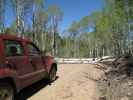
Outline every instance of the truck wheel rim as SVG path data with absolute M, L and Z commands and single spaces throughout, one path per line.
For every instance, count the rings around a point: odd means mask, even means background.
M 8 89 L 4 88 L 6 89 L 2 88 L 0 90 L 0 100 L 12 100 L 13 96 L 13 91 L 10 89 Z

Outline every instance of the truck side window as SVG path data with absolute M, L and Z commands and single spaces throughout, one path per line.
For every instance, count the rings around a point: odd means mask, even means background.
M 6 56 L 23 56 L 24 54 L 24 49 L 20 42 L 11 40 L 6 40 L 4 41 L 5 47 L 5 52 Z
M 39 49 L 34 45 L 32 44 L 28 44 L 29 55 L 39 55 L 40 53 Z

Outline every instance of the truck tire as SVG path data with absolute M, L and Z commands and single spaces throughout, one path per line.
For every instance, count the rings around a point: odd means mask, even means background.
M 14 90 L 12 86 L 10 84 L 6 83 L 0 83 L 0 100 L 14 100 Z
M 56 80 L 56 74 L 57 70 L 55 66 L 54 65 L 50 71 L 48 79 L 50 83 L 51 82 L 52 82 Z

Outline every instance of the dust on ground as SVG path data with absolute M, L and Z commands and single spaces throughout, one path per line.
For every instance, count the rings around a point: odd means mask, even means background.
M 52 84 L 45 87 L 32 96 L 33 97 L 28 98 L 28 100 L 98 100 L 99 96 L 99 92 L 97 86 L 97 80 L 103 75 L 103 71 L 100 70 L 95 67 L 95 65 L 89 64 L 61 64 L 58 66 L 58 70 L 57 75 L 59 78 L 54 82 Z

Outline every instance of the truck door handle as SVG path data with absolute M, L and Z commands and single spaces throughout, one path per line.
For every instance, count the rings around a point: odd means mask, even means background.
M 34 71 L 37 70 L 36 64 L 34 63 L 32 59 L 29 59 L 29 63 L 30 62 L 32 66 Z

